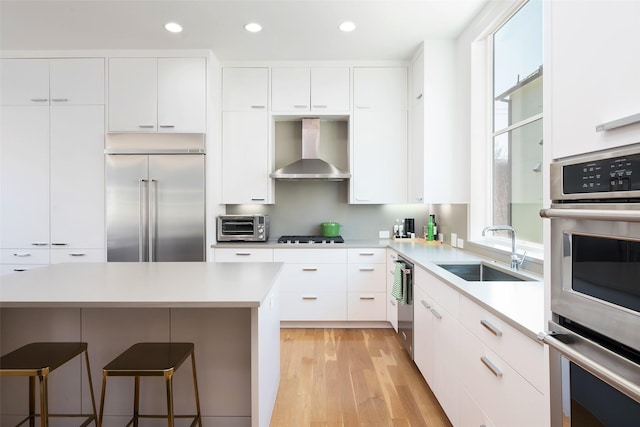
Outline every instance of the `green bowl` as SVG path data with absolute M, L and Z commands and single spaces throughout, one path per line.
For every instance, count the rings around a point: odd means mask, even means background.
M 339 235 L 340 233 L 340 229 L 341 225 L 339 223 L 333 222 L 324 222 L 320 224 L 321 228 L 321 233 L 323 237 L 335 237 Z

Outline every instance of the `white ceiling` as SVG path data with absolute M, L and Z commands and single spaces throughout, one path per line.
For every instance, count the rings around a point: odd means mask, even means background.
M 488 0 L 190 0 L 81 0 L 69 1 L 47 0 L 0 0 L 0 48 L 4 50 L 160 49 L 210 49 L 221 60 L 408 60 L 423 40 L 437 38 L 455 38 Z M 185 30 L 179 34 L 170 34 L 162 28 L 167 21 L 179 22 Z M 242 27 L 251 20 L 262 24 L 263 32 L 255 34 L 247 33 Z M 356 22 L 357 28 L 353 33 L 342 33 L 336 27 L 345 20 Z

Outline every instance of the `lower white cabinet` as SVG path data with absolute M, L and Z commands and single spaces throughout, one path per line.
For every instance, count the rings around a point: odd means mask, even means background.
M 214 262 L 273 262 L 273 249 L 267 248 L 245 248 L 240 247 L 236 248 L 214 248 Z
M 460 397 L 460 426 L 465 427 L 495 427 L 495 426 L 488 416 L 482 411 L 478 405 L 465 390 L 461 390 Z
M 381 248 L 349 248 L 348 253 L 348 275 L 347 316 L 348 320 L 365 321 L 386 321 L 386 250 Z
M 96 262 L 106 262 L 105 250 L 101 249 L 52 249 L 50 255 L 50 264 L 67 263 Z
M 391 249 L 386 249 L 386 266 L 387 270 L 386 281 L 386 302 L 387 300 L 386 308 L 387 320 L 397 333 L 398 330 L 398 302 L 392 294 L 393 283 L 395 272 L 395 263 L 397 260 L 397 252 Z

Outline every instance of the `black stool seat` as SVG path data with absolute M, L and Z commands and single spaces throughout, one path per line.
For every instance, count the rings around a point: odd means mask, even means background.
M 196 369 L 193 343 L 179 343 L 151 342 L 149 343 L 139 343 L 135 344 L 116 357 L 103 368 L 103 376 L 100 409 L 98 426 L 102 425 L 106 392 L 106 381 L 108 376 L 130 376 L 135 377 L 134 404 L 133 416 L 127 425 L 133 424 L 137 427 L 139 418 L 167 418 L 169 427 L 174 427 L 174 418 L 193 418 L 191 426 L 202 425 L 196 374 Z M 196 415 L 175 415 L 173 407 L 173 387 L 172 382 L 174 373 L 189 356 L 191 359 L 196 411 Z M 147 376 L 163 376 L 166 382 L 167 404 L 167 415 L 139 414 L 140 378 Z
M 42 427 L 48 426 L 50 417 L 79 417 L 86 418 L 82 426 L 89 425 L 92 421 L 96 423 L 97 417 L 87 349 L 87 342 L 38 342 L 28 344 L 0 357 L 0 376 L 22 376 L 29 377 L 29 414 L 18 426 L 29 420 L 32 426 L 35 417 L 40 417 Z M 93 410 L 93 414 L 48 414 L 48 377 L 51 372 L 82 353 L 85 354 L 86 365 Z M 39 378 L 40 396 L 40 414 L 35 413 L 35 377 Z

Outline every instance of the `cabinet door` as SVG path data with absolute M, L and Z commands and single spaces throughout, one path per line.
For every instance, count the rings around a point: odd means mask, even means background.
M 50 96 L 52 105 L 100 105 L 104 104 L 105 99 L 104 91 L 105 83 L 104 62 L 104 58 L 71 58 L 67 59 L 54 59 L 50 60 Z
M 50 167 L 51 227 L 51 246 L 71 248 L 104 248 L 105 221 L 104 216 L 104 106 L 79 106 L 51 107 Z
M 430 384 L 440 404 L 453 425 L 458 425 L 458 419 L 460 395 L 459 376 L 460 362 L 459 355 L 460 351 L 459 342 L 459 321 L 435 301 L 430 309 L 433 316 L 433 341 L 432 345 L 433 357 L 433 380 Z
M 424 52 L 422 52 L 416 58 L 412 64 L 411 73 L 411 101 L 412 105 L 423 100 L 424 99 L 425 79 Z
M 349 112 L 350 108 L 350 71 L 348 67 L 329 67 L 325 68 L 311 68 L 311 110 L 319 112 L 327 111 L 336 112 Z
M 302 112 L 310 110 L 310 68 L 304 68 L 286 67 L 284 68 L 272 68 L 272 111 L 293 112 L 300 111 Z
M 387 319 L 397 333 L 398 329 L 398 303 L 392 293 L 394 276 L 395 274 L 395 262 L 397 259 L 397 252 L 387 248 L 387 296 Z
M 408 145 L 408 203 L 425 203 L 425 170 L 427 167 L 425 155 L 425 145 L 424 118 L 425 110 L 423 101 L 419 100 L 414 103 L 411 113 L 411 136 Z M 436 162 L 429 158 L 429 162 Z M 445 183 L 438 183 L 438 185 L 445 185 Z
M 352 190 L 352 203 L 406 203 L 407 199 L 407 111 L 399 111 L 376 112 L 371 111 L 356 111 L 354 115 L 353 136 L 353 176 L 351 180 Z
M 109 107 L 109 121 L 108 130 L 112 132 L 152 132 L 157 130 L 157 58 L 109 58 L 109 67 L 108 95 Z
M 249 111 L 262 110 L 267 111 L 268 87 L 268 68 L 224 68 L 222 72 L 222 105 L 223 111 Z
M 0 160 L 0 247 L 9 248 L 25 248 L 49 245 L 49 106 L 45 107 L 3 107 L 0 111 L 0 138 L 2 142 Z
M 433 386 L 434 370 L 433 359 L 434 355 L 433 340 L 433 316 L 431 312 L 433 301 L 423 290 L 416 286 L 414 290 L 414 361 L 425 379 L 430 386 Z
M 640 2 L 616 0 L 595 2 L 550 2 L 544 6 L 551 8 L 550 23 L 545 23 L 553 35 L 550 64 L 545 64 L 545 75 L 550 68 L 552 86 L 551 109 L 554 118 L 550 123 L 553 137 L 552 158 L 558 158 L 635 143 L 640 140 L 640 122 L 609 131 L 596 132 L 596 126 L 625 117 L 640 114 L 640 108 L 637 101 L 640 97 L 640 59 L 637 54 L 637 41 L 640 37 L 640 27 L 637 20 L 640 15 Z
M 49 61 L 45 59 L 2 59 L 0 62 L 0 105 L 49 105 Z
M 268 138 L 269 138 L 268 112 L 256 111 L 254 112 L 223 112 L 222 163 L 222 204 L 271 203 L 270 190 Z
M 157 75 L 158 81 L 158 131 L 163 132 L 204 133 L 206 129 L 206 64 L 204 58 L 159 58 Z
M 354 70 L 354 107 L 355 111 L 362 110 L 385 111 L 407 110 L 407 67 L 356 67 Z

